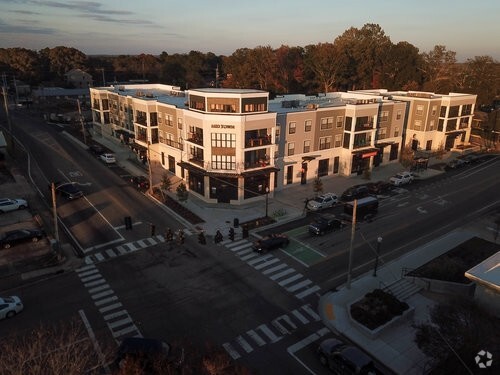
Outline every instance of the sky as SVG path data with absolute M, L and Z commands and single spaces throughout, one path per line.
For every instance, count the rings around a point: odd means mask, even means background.
M 0 48 L 20 47 L 35 50 L 60 46 L 73 47 L 88 55 L 147 54 L 159 55 L 163 52 L 170 54 L 193 51 L 212 52 L 217 55 L 229 55 L 239 48 L 252 48 L 263 45 L 277 48 L 282 45 L 305 47 L 310 44 L 331 42 L 350 27 L 361 28 L 368 23 L 378 23 L 394 44 L 405 40 L 424 52 L 430 52 L 435 45 L 444 45 L 448 51 L 456 51 L 458 62 L 477 56 L 488 55 L 500 62 L 500 0 L 323 0 L 255 0 L 249 1 L 227 0 L 106 0 L 84 1 L 42 0 L 0 0 Z

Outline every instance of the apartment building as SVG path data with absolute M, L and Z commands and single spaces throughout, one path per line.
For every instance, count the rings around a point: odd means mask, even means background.
M 267 195 L 291 185 L 312 183 L 315 178 L 339 175 L 356 175 L 385 164 L 398 162 L 402 146 L 406 144 L 407 137 L 418 141 L 417 148 L 431 140 L 430 147 L 439 142 L 435 133 L 440 132 L 446 137 L 457 135 L 450 130 L 453 126 L 464 134 L 464 141 L 468 141 L 468 135 L 463 118 L 468 118 L 467 111 L 474 110 L 466 104 L 475 99 L 474 95 L 451 94 L 430 100 L 421 108 L 421 103 L 413 93 L 390 93 L 385 90 L 331 93 L 316 96 L 286 95 L 269 100 L 269 92 L 259 90 L 206 88 L 183 91 L 174 86 L 149 84 L 91 88 L 94 129 L 103 135 L 128 143 L 144 160 L 149 153 L 149 160 L 159 162 L 166 170 L 184 179 L 190 191 L 206 202 L 240 204 L 262 199 Z M 460 116 L 454 117 L 457 104 Z M 432 128 L 428 122 L 433 119 L 436 123 Z M 452 118 L 458 118 L 454 126 Z M 422 121 L 418 130 L 418 120 Z

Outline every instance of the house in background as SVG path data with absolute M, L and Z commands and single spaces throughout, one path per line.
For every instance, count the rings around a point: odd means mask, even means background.
M 81 89 L 84 88 L 88 88 L 93 86 L 93 79 L 91 75 L 80 69 L 72 69 L 65 74 L 66 79 L 67 83 L 75 88 Z

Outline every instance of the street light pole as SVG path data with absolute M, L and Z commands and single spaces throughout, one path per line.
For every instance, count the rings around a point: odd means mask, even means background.
M 150 147 L 150 141 L 147 141 L 147 159 L 148 165 L 149 183 L 149 194 L 152 195 L 153 195 L 153 183 L 151 162 Z
M 380 249 L 383 238 L 380 235 L 377 239 L 377 243 L 376 254 L 375 264 L 373 274 L 374 277 L 378 276 L 377 275 L 378 263 L 379 259 Z
M 267 219 L 268 215 L 268 202 L 269 188 L 267 185 L 265 189 L 266 194 L 265 209 L 265 216 Z
M 346 286 L 348 290 L 351 288 L 351 284 L 353 255 L 353 246 L 355 234 L 356 221 L 357 209 L 357 199 L 355 199 L 354 202 L 353 209 L 352 222 L 351 231 L 351 235 L 349 251 L 348 271 L 347 278 L 347 282 Z

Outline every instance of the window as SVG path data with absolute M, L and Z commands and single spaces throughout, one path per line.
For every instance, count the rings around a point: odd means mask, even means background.
M 424 106 L 422 105 L 417 105 L 416 108 L 416 115 L 418 116 L 422 116 L 424 113 Z
M 378 138 L 378 139 L 382 139 L 386 138 L 387 130 L 387 128 L 380 128 L 377 130 Z
M 340 134 L 336 135 L 335 136 L 335 140 L 334 147 L 341 147 L 342 143 L 341 145 L 342 139 L 342 135 Z
M 165 124 L 168 126 L 173 127 L 173 119 L 172 115 L 170 115 L 166 114 L 165 117 Z
M 305 153 L 309 153 L 310 151 L 310 140 L 305 140 L 304 143 L 303 148 L 304 146 L 303 151 Z
M 320 141 L 319 145 L 319 149 L 322 150 L 331 148 L 331 137 L 322 137 L 318 140 Z
M 383 122 L 388 121 L 389 111 L 382 111 L 381 114 L 380 118 L 381 122 Z
M 352 117 L 346 117 L 345 124 L 345 130 L 350 131 L 351 131 L 352 125 Z
M 289 122 L 289 134 L 295 134 L 296 132 L 296 122 Z
M 398 137 L 399 135 L 399 127 L 396 126 L 394 129 L 394 137 Z
M 222 155 L 212 155 L 211 165 L 212 169 L 223 170 L 235 170 L 236 168 L 236 157 L 234 156 Z
M 304 127 L 305 132 L 307 132 L 311 131 L 312 127 L 312 120 L 305 120 L 305 129 Z
M 451 106 L 449 110 L 448 117 L 452 118 L 453 117 L 458 117 L 459 111 L 459 106 Z
M 211 146 L 213 147 L 226 148 L 235 148 L 236 146 L 236 136 L 235 134 L 223 133 L 211 133 Z
M 294 142 L 290 142 L 289 144 L 288 142 L 288 156 L 290 156 L 294 155 L 295 147 L 295 146 Z
M 429 125 L 429 130 L 432 131 L 434 130 L 435 126 L 435 120 L 430 120 Z
M 434 116 L 437 114 L 437 106 L 433 105 L 435 106 L 432 106 L 431 115 Z
M 280 134 L 280 128 L 278 124 L 275 131 L 276 136 L 275 134 L 276 138 L 279 138 Z
M 441 106 L 440 111 L 440 117 L 446 117 L 446 115 L 447 107 L 445 106 Z
M 343 116 L 337 116 L 336 119 L 336 128 L 342 128 L 344 124 L 344 120 Z
M 178 118 L 177 123 L 178 121 L 178 129 L 182 129 L 183 127 L 183 120 L 182 118 Z
M 414 125 L 414 130 L 418 131 L 422 130 L 422 121 L 420 120 L 415 120 Z
M 400 110 L 398 110 L 396 114 L 396 120 L 400 120 L 402 117 L 402 111 Z
M 462 105 L 462 110 L 461 114 L 462 116 L 471 115 L 472 111 L 472 104 Z
M 329 117 L 327 118 L 321 118 L 320 127 L 321 130 L 333 129 L 333 117 Z

